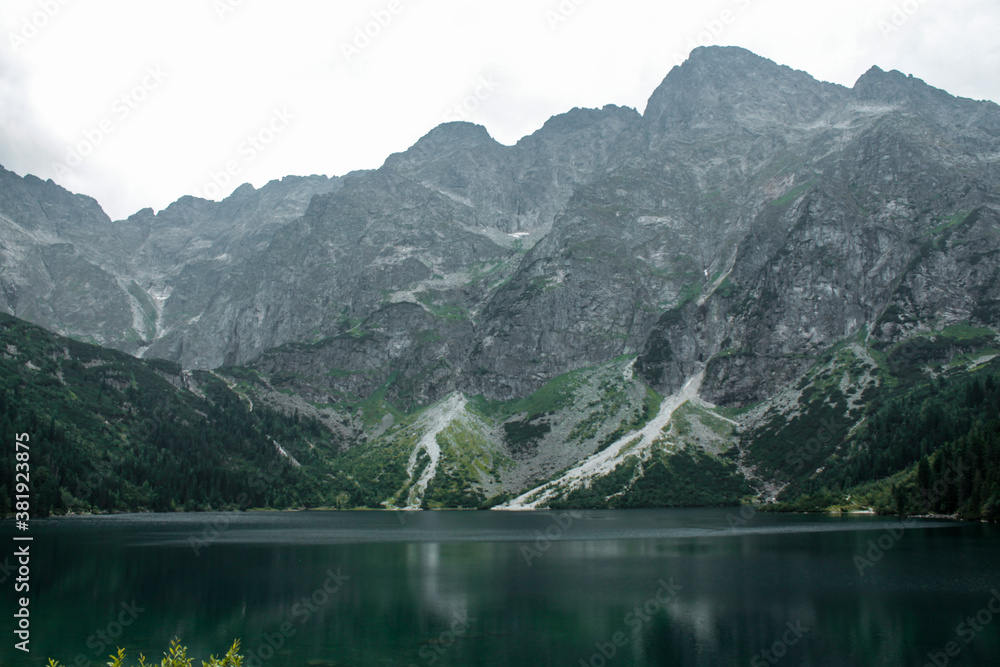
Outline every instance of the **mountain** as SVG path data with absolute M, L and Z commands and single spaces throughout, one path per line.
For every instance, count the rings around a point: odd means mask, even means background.
M 325 465 L 314 465 L 337 448 L 335 440 L 315 421 L 278 413 L 245 401 L 217 375 L 206 371 L 184 371 L 175 363 L 158 360 L 140 361 L 126 354 L 62 337 L 8 315 L 0 315 L 0 425 L 28 445 L 32 511 L 43 516 L 53 512 L 242 508 L 260 506 L 294 506 L 322 503 Z M 10 447 L 0 454 L 0 513 L 9 514 L 15 483 L 15 450 Z
M 246 185 L 220 204 L 186 197 L 154 216 L 150 210 L 112 224 L 93 201 L 32 178 L 0 171 L 0 283 L 5 311 L 67 335 L 198 370 L 214 369 L 253 403 L 318 420 L 352 457 L 329 465 L 383 491 L 367 496 L 387 505 L 470 506 L 509 501 L 509 506 L 700 504 L 815 491 L 826 467 L 848 470 L 880 444 L 865 431 L 884 401 L 898 396 L 900 383 L 986 381 L 1000 326 L 1000 200 L 1000 106 L 954 97 L 912 77 L 872 68 L 851 88 L 823 82 L 735 47 L 698 48 L 656 88 L 642 114 L 629 108 L 577 109 L 558 116 L 513 146 L 500 145 L 481 127 L 466 123 L 443 124 L 376 170 L 327 178 L 287 178 L 256 190 Z M 788 451 L 828 421 L 840 426 L 806 457 L 812 467 L 781 464 Z M 913 470 L 948 442 L 901 453 L 879 479 Z M 848 476 L 830 480 L 844 496 L 849 485 L 879 481 Z
M 241 263 L 267 245 L 279 230 L 302 215 L 314 195 L 338 190 L 340 179 L 291 177 L 269 183 L 258 191 L 246 184 L 221 203 L 186 196 L 157 214 L 147 208 L 124 221 L 112 222 L 93 199 L 69 193 L 52 182 L 29 176 L 22 178 L 0 167 L 0 243 L 4 244 L 0 259 L 0 301 L 4 310 L 61 333 L 140 355 L 155 341 L 187 323 L 184 313 L 201 311 L 231 264 Z

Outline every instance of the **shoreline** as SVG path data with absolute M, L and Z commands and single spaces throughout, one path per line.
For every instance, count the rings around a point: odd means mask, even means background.
M 411 508 L 351 508 L 345 509 L 328 507 L 279 509 L 275 508 L 222 509 L 188 511 L 158 512 L 144 510 L 113 512 L 70 512 L 63 514 L 55 514 L 45 517 L 31 517 L 32 520 L 53 519 L 70 519 L 90 517 L 135 516 L 158 516 L 169 517 L 228 514 L 278 513 L 337 512 L 413 513 L 420 512 L 469 512 L 490 511 L 524 513 L 536 512 L 541 513 L 557 512 L 659 510 L 682 510 L 725 509 L 740 510 L 747 505 L 719 506 L 631 508 L 627 509 L 613 510 L 606 508 L 585 508 L 563 509 L 539 508 L 535 509 L 519 508 L 515 510 L 508 508 L 435 508 L 431 509 Z M 837 516 L 877 516 L 901 520 L 910 519 L 920 519 L 944 521 L 952 521 L 958 523 L 992 523 L 983 519 L 977 520 L 960 519 L 957 515 L 927 514 L 901 516 L 886 514 L 880 514 L 873 509 L 851 510 L 779 511 L 759 507 L 754 510 L 763 514 L 776 515 Z M 14 516 L 0 517 L 0 521 L 13 520 Z

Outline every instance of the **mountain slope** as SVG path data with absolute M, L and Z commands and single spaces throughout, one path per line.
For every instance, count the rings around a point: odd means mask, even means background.
M 0 308 L 67 335 L 116 348 L 134 354 L 142 354 L 156 340 L 178 329 L 184 330 L 195 320 L 224 274 L 263 247 L 285 225 L 302 215 L 314 195 L 339 189 L 340 179 L 290 177 L 269 183 L 258 191 L 246 184 L 221 203 L 186 196 L 157 214 L 147 208 L 124 221 L 111 222 L 93 199 L 71 194 L 53 183 L 28 176 L 22 179 L 0 167 L 0 270 Z
M 718 502 L 806 490 L 806 468 L 790 473 L 775 462 L 785 454 L 762 443 L 770 437 L 787 450 L 825 418 L 856 434 L 894 382 L 899 347 L 927 340 L 941 358 L 990 353 L 1000 320 L 1000 106 L 956 98 L 913 77 L 872 67 L 852 88 L 829 84 L 737 48 L 699 48 L 654 91 L 643 113 L 620 107 L 569 111 L 511 147 L 496 143 L 483 128 L 466 123 L 443 124 L 378 169 L 337 178 L 286 179 L 256 191 L 246 185 L 221 204 L 186 197 L 156 216 L 143 211 L 124 223 L 107 222 L 94 202 L 33 179 L 0 173 L 0 278 L 6 310 L 60 331 L 194 369 L 216 369 L 247 401 L 318 421 L 346 450 L 335 457 L 342 472 L 323 493 L 344 505 L 612 505 Z M 944 373 L 958 382 L 970 370 L 931 357 L 907 371 L 919 383 Z M 806 456 L 810 471 L 843 465 L 842 438 Z M 956 347 L 947 345 L 955 331 L 981 332 Z M 676 494 L 662 490 L 703 474 Z
M 175 364 L 158 360 L 140 361 L 125 354 L 64 338 L 7 315 L 0 315 L 0 424 L 10 433 L 26 433 L 30 444 L 32 511 L 41 515 L 63 511 L 200 509 L 232 507 L 320 505 L 326 500 L 314 465 L 323 460 L 323 474 L 329 468 L 320 453 L 337 450 L 337 442 L 318 423 L 247 405 L 213 373 L 183 371 Z M 15 472 L 13 447 L 0 454 L 0 512 L 9 510 Z

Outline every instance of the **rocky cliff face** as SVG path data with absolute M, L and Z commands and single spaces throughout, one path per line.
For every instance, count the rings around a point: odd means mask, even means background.
M 694 357 L 712 359 L 704 389 L 706 396 L 721 403 L 744 404 L 767 398 L 816 359 L 818 352 L 868 326 L 876 337 L 884 335 L 886 318 L 907 320 L 923 331 L 973 319 L 974 301 L 986 316 L 998 265 L 985 259 L 996 242 L 993 224 L 997 211 L 997 105 L 955 99 L 914 79 L 873 69 L 851 90 L 807 82 L 792 72 L 775 73 L 774 86 L 783 91 L 780 103 L 737 93 L 730 103 L 719 103 L 730 118 L 722 125 L 739 136 L 727 139 L 733 163 L 742 155 L 759 155 L 757 167 L 728 175 L 731 202 L 747 192 L 742 216 L 726 226 L 727 240 L 737 248 L 722 290 L 718 290 L 662 315 L 639 361 L 645 377 L 661 389 L 675 387 L 691 373 Z M 897 304 L 916 275 L 920 275 L 921 306 Z M 692 131 L 682 113 L 675 123 L 685 132 Z M 738 110 L 743 97 L 750 97 L 750 107 Z M 726 177 L 717 179 L 726 193 Z M 703 121 L 702 133 L 714 127 Z M 769 134 L 770 147 L 760 145 Z
M 375 171 L 350 174 L 342 179 L 288 178 L 257 190 L 245 185 L 221 204 L 185 197 L 158 214 L 143 210 L 125 222 L 110 222 L 93 200 L 69 194 L 53 184 L 0 171 L 0 304 L 6 311 L 65 333 L 149 357 L 165 357 L 195 368 L 248 365 L 264 376 L 274 401 L 282 391 L 297 395 L 296 409 L 317 410 L 359 443 L 381 437 L 357 406 L 376 398 L 407 412 L 458 392 L 511 404 L 570 372 L 635 359 L 627 374 L 669 396 L 698 374 L 702 399 L 736 408 L 773 398 L 838 342 L 862 336 L 866 344 L 888 345 L 957 324 L 1000 328 L 1000 107 L 953 97 L 914 78 L 873 68 L 851 88 L 828 84 L 736 48 L 706 48 L 669 73 L 641 115 L 630 108 L 573 109 L 509 148 L 494 141 L 484 128 L 460 122 L 442 125 Z M 525 414 L 534 429 L 545 416 Z
M 221 203 L 186 196 L 158 214 L 147 208 L 124 221 L 112 222 L 93 199 L 72 194 L 54 184 L 29 176 L 22 179 L 0 167 L 0 224 L 2 304 L 5 311 L 42 325 L 54 331 L 141 355 L 156 341 L 179 329 L 185 331 L 204 309 L 229 267 L 243 263 L 266 246 L 278 231 L 303 214 L 314 195 L 339 189 L 340 179 L 288 177 L 257 190 L 246 184 Z

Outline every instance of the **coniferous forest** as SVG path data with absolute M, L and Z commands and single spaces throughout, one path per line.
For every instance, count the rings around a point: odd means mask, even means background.
M 261 407 L 252 410 L 222 380 L 210 373 L 184 374 L 176 364 L 161 361 L 141 362 L 127 355 L 63 338 L 5 315 L 0 317 L 0 342 L 6 351 L 0 360 L 3 384 L 0 388 L 0 433 L 29 435 L 33 515 L 75 511 L 159 511 L 314 506 L 320 502 L 308 465 L 312 456 L 309 444 L 330 447 L 330 434 L 316 422 Z M 9 514 L 14 472 L 14 448 L 5 446 L 0 481 L 0 510 Z M 297 458 L 295 463 L 277 450 L 276 442 Z
M 871 507 L 881 513 L 907 515 L 957 515 L 960 519 L 1000 521 L 1000 387 L 995 360 L 972 372 L 920 379 L 907 371 L 906 381 L 885 389 L 867 406 L 863 421 L 853 437 L 843 438 L 846 452 L 836 465 L 810 477 L 792 482 L 775 509 L 815 511 L 838 507 Z
M 343 450 L 329 429 L 317 420 L 250 403 L 229 385 L 241 370 L 229 369 L 228 378 L 209 371 L 184 371 L 176 364 L 160 360 L 138 360 L 125 354 L 62 337 L 9 316 L 0 315 L 2 385 L 0 389 L 0 432 L 30 436 L 32 513 L 39 516 L 76 512 L 179 511 L 262 508 L 378 507 L 404 472 L 399 465 L 386 467 L 354 450 Z M 954 515 L 967 520 L 1000 521 L 1000 384 L 996 360 L 972 372 L 919 376 L 909 367 L 895 367 L 867 405 L 859 427 L 838 441 L 837 463 L 816 473 L 791 476 L 778 502 L 768 506 L 776 511 L 821 511 L 870 507 L 881 513 Z M 668 463 L 649 462 L 649 473 L 612 503 L 603 499 L 634 476 L 634 468 L 622 467 L 597 486 L 555 503 L 556 507 L 649 507 L 736 504 L 753 492 L 733 475 L 733 462 L 688 454 Z M 11 514 L 15 467 L 13 447 L 0 452 L 0 513 Z M 829 406 L 824 400 L 816 414 L 807 413 L 789 427 L 791 440 L 802 439 Z M 459 506 L 490 506 L 496 502 L 461 495 Z M 768 435 L 773 445 L 783 447 L 781 433 Z

